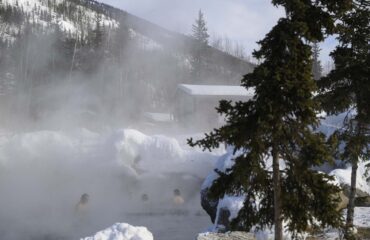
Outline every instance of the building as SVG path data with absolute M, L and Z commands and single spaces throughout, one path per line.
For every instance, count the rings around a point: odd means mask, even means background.
M 204 128 L 210 128 L 218 126 L 224 122 L 224 118 L 218 114 L 215 108 L 218 106 L 220 100 L 243 101 L 247 101 L 254 96 L 254 89 L 247 89 L 241 86 L 215 85 L 199 85 L 179 84 L 177 89 L 175 105 L 173 113 L 175 120 L 185 126 Z

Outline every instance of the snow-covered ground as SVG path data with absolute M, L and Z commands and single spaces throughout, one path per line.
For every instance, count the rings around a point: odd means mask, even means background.
M 367 181 L 366 164 L 367 166 L 368 162 L 360 162 L 357 174 L 357 183 L 356 188 L 361 191 L 365 194 L 370 195 L 370 186 L 368 182 Z M 334 176 L 337 182 L 341 184 L 341 185 L 345 185 L 350 186 L 351 180 L 351 170 L 352 170 L 351 166 L 348 166 L 344 169 L 336 169 L 330 172 L 330 175 Z
M 65 32 L 68 32 L 75 35 L 81 36 L 82 32 L 86 32 L 90 28 L 94 29 L 96 24 L 96 14 L 93 10 L 79 5 L 75 6 L 77 7 L 76 14 L 80 14 L 79 19 L 81 20 L 81 24 L 79 25 L 64 15 L 60 14 L 48 5 L 48 1 L 44 0 L 1 0 L 0 5 L 9 6 L 15 6 L 23 11 L 23 12 L 31 15 L 30 22 L 45 27 L 50 23 L 42 18 L 43 12 L 51 12 L 51 23 L 58 24 L 61 29 Z M 15 36 L 18 32 L 18 26 L 9 26 L 5 25 L 0 22 L 0 30 L 3 26 L 5 31 L 3 31 L 4 36 L 0 36 L 9 40 L 14 40 Z M 101 22 L 103 26 L 114 28 L 118 27 L 118 22 L 107 16 L 103 14 L 101 16 Z M 67 2 L 61 0 L 54 1 L 56 5 L 62 4 Z
M 81 239 L 82 240 L 153 240 L 153 236 L 151 232 L 149 232 L 147 228 L 143 227 L 134 227 L 126 223 L 118 223 L 106 229 L 95 234 L 94 236 Z
M 162 45 L 159 43 L 139 33 L 132 29 L 129 29 L 130 37 L 133 39 L 137 39 L 138 41 L 137 43 L 139 47 L 140 48 L 144 50 L 151 51 L 158 50 L 162 50 L 164 49 Z
M 229 220 L 231 221 L 237 217 L 238 213 L 243 206 L 244 196 L 231 196 L 227 195 L 219 201 L 217 208 L 216 223 L 211 229 L 213 231 L 217 229 L 217 222 L 220 209 L 228 209 L 230 212 Z M 329 175 L 334 176 L 337 184 L 344 185 L 350 185 L 351 179 L 351 166 L 337 161 L 337 166 L 331 166 L 327 165 L 323 166 L 319 170 L 327 172 Z M 348 115 L 344 113 L 336 116 L 329 116 L 323 115 L 324 118 L 319 129 L 322 132 L 328 136 L 338 129 L 341 129 L 343 123 L 343 119 Z M 234 158 L 243 153 L 241 151 L 235 153 L 233 148 L 229 147 L 224 155 L 219 158 L 216 163 L 215 168 L 222 172 L 224 172 L 235 164 Z M 370 185 L 367 179 L 366 165 L 369 163 L 360 161 L 357 178 L 357 188 L 366 194 L 370 195 Z M 370 228 L 370 208 L 359 207 L 355 209 L 355 217 L 354 224 L 358 227 Z M 209 188 L 218 177 L 216 172 L 212 171 L 205 180 L 202 185 L 202 189 Z M 256 238 L 262 240 L 269 239 L 273 239 L 273 231 L 268 230 L 266 231 L 257 233 Z M 327 232 L 326 239 L 338 239 L 338 230 L 332 230 Z M 267 160 L 267 169 L 271 166 L 270 160 Z M 281 167 L 285 167 L 284 166 L 281 161 Z
M 190 148 L 185 141 L 189 136 L 181 135 L 170 137 L 163 135 L 148 135 L 133 129 L 121 129 L 102 132 L 93 132 L 86 129 L 76 129 L 68 131 L 41 131 L 18 133 L 0 130 L 0 194 L 2 198 L 0 205 L 0 215 L 2 239 L 11 240 L 28 236 L 32 239 L 41 239 L 56 236 L 62 239 L 78 238 L 91 235 L 99 229 L 103 229 L 115 222 L 127 222 L 134 225 L 147 227 L 153 234 L 155 239 L 170 240 L 175 236 L 179 240 L 191 239 L 211 225 L 209 218 L 200 207 L 199 190 L 208 186 L 217 178 L 214 168 L 224 171 L 234 165 L 232 149 L 224 150 L 220 149 L 212 153 Z M 227 196 L 220 201 L 219 208 L 228 208 L 232 211 L 230 218 L 235 218 L 243 203 L 243 197 Z M 370 208 L 355 208 L 355 225 L 361 227 L 370 227 Z M 129 229 L 127 234 L 133 231 L 128 225 L 115 225 L 87 239 L 95 239 L 100 236 L 112 236 L 109 234 L 122 234 L 123 229 Z M 91 197 L 86 215 L 76 212 L 75 207 L 83 193 L 88 193 Z M 331 172 L 342 183 L 348 183 L 350 170 L 349 166 L 342 169 L 336 169 Z M 369 192 L 369 186 L 363 176 L 365 164 L 360 164 L 359 186 L 362 191 Z M 181 207 L 173 203 L 173 189 L 180 189 L 185 202 Z M 271 231 L 258 233 L 258 239 L 269 239 L 272 235 Z M 333 236 L 338 232 L 328 232 L 328 237 Z M 143 200 L 144 193 L 149 200 Z M 326 128 L 332 127 L 331 122 Z

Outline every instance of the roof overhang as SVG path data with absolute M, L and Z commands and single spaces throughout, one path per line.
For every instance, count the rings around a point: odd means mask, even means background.
M 247 88 L 241 86 L 219 85 L 197 85 L 183 84 L 179 84 L 177 89 L 189 95 L 194 96 L 218 96 L 223 97 L 221 96 L 234 97 L 253 97 L 254 95 L 254 89 L 245 89 Z

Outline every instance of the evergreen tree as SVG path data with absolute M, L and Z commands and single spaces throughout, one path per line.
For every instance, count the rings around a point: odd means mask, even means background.
M 249 230 L 256 225 L 261 228 L 275 226 L 275 240 L 281 240 L 283 231 L 282 220 L 286 221 L 288 230 L 296 237 L 298 233 L 306 231 L 307 227 L 341 226 L 341 213 L 336 210 L 338 200 L 337 195 L 340 189 L 330 183 L 331 176 L 313 170 L 313 166 L 320 166 L 326 161 L 332 160 L 331 147 L 323 135 L 314 131 L 320 122 L 317 116 L 319 105 L 312 95 L 316 90 L 316 83 L 312 76 L 312 47 L 306 42 L 322 41 L 324 37 L 323 30 L 330 34 L 334 28 L 334 20 L 330 13 L 342 10 L 347 6 L 348 1 L 323 0 L 314 2 L 301 0 L 274 0 L 272 4 L 284 6 L 287 16 L 281 19 L 260 43 L 260 50 L 254 52 L 254 57 L 262 62 L 252 73 L 244 76 L 242 86 L 255 89 L 255 97 L 247 102 L 233 102 L 222 101 L 218 108 L 218 112 L 225 115 L 227 120 L 226 125 L 206 135 L 205 139 L 194 142 L 191 138 L 190 145 L 197 145 L 207 149 L 218 148 L 222 142 L 234 146 L 236 152 L 243 152 L 235 157 L 235 164 L 225 172 L 218 172 L 219 176 L 210 189 L 210 197 L 216 199 L 222 198 L 225 194 L 244 195 L 245 199 L 243 207 L 232 224 L 234 229 Z M 272 171 L 267 165 L 267 160 L 272 157 Z
M 204 18 L 204 16 L 201 10 L 199 10 L 198 17 L 195 22 L 192 26 L 192 37 L 196 40 L 193 42 L 192 51 L 192 64 L 193 70 L 192 68 L 193 81 L 199 81 L 201 77 L 201 73 L 204 68 L 204 64 L 203 62 L 205 57 L 207 53 L 208 41 L 209 37 L 208 30 L 206 26 L 206 22 Z
M 129 27 L 127 26 L 125 21 L 126 19 L 122 17 L 119 22 L 119 26 L 115 31 L 115 33 L 113 37 L 113 42 L 112 46 L 113 50 L 112 51 L 116 58 L 119 63 L 122 63 L 125 57 L 124 55 L 127 49 L 126 50 L 129 40 L 130 40 L 130 36 Z
M 345 147 L 339 150 L 339 158 L 353 165 L 352 166 L 350 197 L 347 214 L 345 237 L 347 239 L 355 239 L 352 232 L 354 211 L 354 203 L 356 192 L 356 184 L 358 164 L 360 160 L 369 160 L 370 152 L 369 153 L 370 139 L 369 133 L 370 119 L 370 110 L 369 106 L 370 100 L 370 16 L 369 2 L 358 0 L 352 2 L 352 9 L 342 16 L 338 29 L 338 39 L 340 44 L 331 54 L 334 60 L 335 68 L 327 77 L 322 79 L 319 83 L 322 90 L 321 98 L 325 109 L 329 114 L 336 114 L 344 112 L 352 112 L 345 119 L 343 129 L 336 131 L 335 136 L 343 143 Z M 356 109 L 354 114 L 353 109 Z
M 320 54 L 321 48 L 320 50 L 319 43 L 315 41 L 312 46 L 312 52 L 313 50 L 312 56 L 313 54 L 313 60 L 312 73 L 315 80 L 319 80 L 322 76 L 322 73 L 323 69 L 321 63 L 320 59 L 319 61 Z
M 95 28 L 93 31 L 93 38 L 94 36 L 93 42 L 93 46 L 95 50 L 101 49 L 102 45 L 103 45 L 105 32 L 104 30 L 104 26 L 102 22 L 102 15 L 98 13 L 96 16 L 95 24 Z
M 207 45 L 208 43 L 209 36 L 207 27 L 206 26 L 206 22 L 204 18 L 204 16 L 201 10 L 199 10 L 198 14 L 198 18 L 196 19 L 194 24 L 192 26 L 192 34 L 193 38 L 202 43 Z
M 104 52 L 106 49 L 104 48 L 106 32 L 105 33 L 105 28 L 102 22 L 102 16 L 99 12 L 96 15 L 94 28 L 92 30 L 88 25 L 87 38 L 87 44 L 86 49 L 83 50 L 82 62 L 84 63 L 82 67 L 86 73 L 92 74 L 93 73 L 95 74 L 101 64 L 104 60 Z
M 123 98 L 126 94 L 128 82 L 127 84 L 127 75 L 129 67 L 127 63 L 126 59 L 129 59 L 129 55 L 128 46 L 130 39 L 130 35 L 129 28 L 126 24 L 125 18 L 121 18 L 119 22 L 119 27 L 116 29 L 113 44 L 113 48 L 112 52 L 114 53 L 115 57 L 116 64 L 120 66 L 119 69 L 119 73 L 115 75 L 118 77 L 117 81 L 117 85 L 114 90 L 118 92 L 118 99 L 126 104 L 129 101 L 124 101 Z

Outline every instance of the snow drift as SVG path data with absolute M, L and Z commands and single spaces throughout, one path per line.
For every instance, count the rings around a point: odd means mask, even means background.
M 94 236 L 81 239 L 82 240 L 153 240 L 153 236 L 151 232 L 149 232 L 147 228 L 143 227 L 134 227 L 126 223 L 116 223 L 116 224 L 106 229 L 95 234 Z

